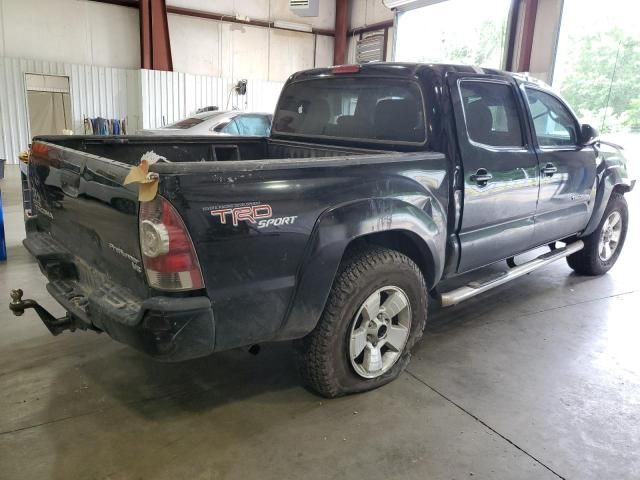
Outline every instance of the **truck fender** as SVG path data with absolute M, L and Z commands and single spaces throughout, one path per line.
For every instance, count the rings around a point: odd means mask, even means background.
M 626 161 L 622 153 L 620 148 L 612 144 L 605 144 L 611 150 L 607 152 L 599 151 L 597 163 L 596 176 L 596 192 L 591 216 L 584 231 L 578 237 L 584 237 L 594 232 L 598 226 L 601 220 L 612 193 L 615 191 L 628 192 L 633 188 L 635 181 L 629 179 L 627 170 Z
M 439 203 L 426 196 L 421 199 L 411 196 L 411 202 L 396 198 L 380 198 L 357 201 L 342 205 L 326 211 L 317 219 L 298 276 L 297 286 L 277 339 L 287 339 L 300 338 L 313 330 L 321 315 L 333 284 L 334 279 L 347 247 L 355 240 L 374 234 L 386 232 L 401 232 L 410 235 L 421 243 L 418 248 L 430 257 L 428 262 L 433 270 L 427 280 L 429 289 L 441 277 L 444 263 L 446 239 L 446 213 Z

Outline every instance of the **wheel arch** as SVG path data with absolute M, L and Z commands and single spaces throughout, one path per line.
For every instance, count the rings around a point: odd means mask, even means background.
M 297 273 L 296 289 L 276 339 L 281 340 L 299 338 L 313 330 L 321 315 L 332 287 L 339 266 L 348 253 L 359 246 L 370 244 L 382 246 L 400 251 L 416 262 L 423 273 L 427 286 L 430 290 L 440 278 L 444 267 L 446 243 L 446 208 L 433 197 L 426 196 L 419 203 L 423 208 L 417 208 L 415 196 L 411 203 L 397 198 L 382 198 L 362 200 L 342 205 L 324 212 L 317 221 L 310 239 L 305 257 Z
M 631 181 L 626 175 L 622 175 L 618 166 L 604 167 L 603 172 L 599 175 L 601 179 L 598 182 L 594 205 L 589 221 L 584 231 L 578 237 L 585 237 L 595 231 L 599 224 L 612 195 L 615 193 L 624 194 L 631 191 L 635 185 L 635 181 Z
M 418 235 L 411 231 L 398 229 L 372 233 L 368 234 L 352 239 L 345 250 L 343 258 L 349 254 L 349 252 L 371 245 L 385 247 L 402 253 L 408 257 L 418 265 L 427 285 L 429 289 L 435 285 L 436 281 L 435 262 L 433 254 L 427 245 Z
M 611 193 L 617 193 L 622 195 L 631 191 L 632 187 L 627 184 L 619 183 L 614 185 Z

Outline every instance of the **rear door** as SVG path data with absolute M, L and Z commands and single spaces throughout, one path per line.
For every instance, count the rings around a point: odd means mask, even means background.
M 464 205 L 459 235 L 461 246 L 459 272 L 467 271 L 514 255 L 530 248 L 534 242 L 534 223 L 539 187 L 539 170 L 536 155 L 527 132 L 523 100 L 514 81 L 500 76 L 459 74 L 449 77 L 464 176 Z
M 589 205 L 595 194 L 596 162 L 596 153 L 593 146 L 581 146 L 579 140 L 579 123 L 566 105 L 558 98 L 550 92 L 533 87 L 527 86 L 525 90 L 533 125 L 534 140 L 541 170 L 540 192 L 534 237 L 537 244 L 542 244 L 563 238 L 583 230 L 588 222 L 590 215 Z

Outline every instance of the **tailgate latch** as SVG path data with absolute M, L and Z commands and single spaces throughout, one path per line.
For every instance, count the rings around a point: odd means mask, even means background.
M 52 335 L 56 336 L 66 330 L 76 331 L 76 323 L 72 317 L 68 314 L 60 318 L 56 318 L 43 307 L 34 300 L 28 299 L 22 300 L 23 292 L 21 289 L 15 289 L 10 292 L 11 301 L 9 307 L 15 316 L 22 316 L 27 309 L 33 308 Z

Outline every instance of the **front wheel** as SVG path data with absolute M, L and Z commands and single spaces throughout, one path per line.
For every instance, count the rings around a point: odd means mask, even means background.
M 624 196 L 618 193 L 612 193 L 609 202 L 597 229 L 589 235 L 582 239 L 585 245 L 583 249 L 567 257 L 567 263 L 578 274 L 595 276 L 604 274 L 613 267 L 619 256 L 625 241 L 628 225 L 628 208 Z
M 411 259 L 397 251 L 379 247 L 371 247 L 358 252 L 343 261 L 335 280 L 326 306 L 318 325 L 301 343 L 299 363 L 302 377 L 307 386 L 322 396 L 331 397 L 374 389 L 396 378 L 407 365 L 410 355 L 409 350 L 422 335 L 427 317 L 427 292 L 423 276 L 418 267 Z

